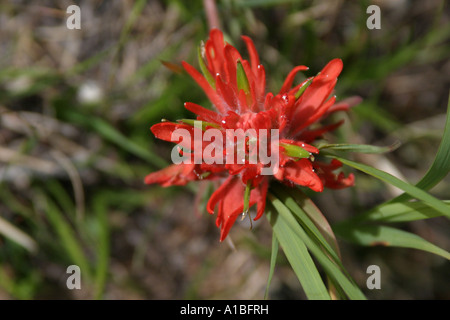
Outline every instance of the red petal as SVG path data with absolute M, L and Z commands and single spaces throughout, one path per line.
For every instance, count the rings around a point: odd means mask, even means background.
M 164 187 L 176 185 L 184 185 L 191 181 L 196 180 L 197 176 L 194 172 L 195 164 L 185 164 L 181 163 L 183 164 L 171 165 L 159 171 L 150 174 L 145 177 L 145 184 L 152 184 L 157 183 Z
M 302 148 L 311 153 L 319 154 L 319 150 L 315 147 L 311 145 L 307 144 L 302 141 L 297 141 L 289 139 L 281 139 L 280 138 L 279 143 L 283 143 L 296 145 Z
M 247 96 L 243 89 L 240 89 L 238 94 L 239 110 L 239 114 L 243 114 L 248 113 L 252 110 L 249 107 Z
M 292 134 L 294 135 L 303 129 L 307 127 L 321 118 L 335 102 L 336 98 L 337 97 L 333 96 L 327 101 L 323 103 L 319 106 L 307 108 L 303 108 L 303 111 L 296 113 L 295 117 L 292 122 L 293 122 Z M 333 88 L 329 92 L 330 94 Z
M 307 159 L 301 159 L 297 161 L 292 161 L 286 164 L 283 171 L 284 178 L 299 185 L 308 187 L 315 191 L 319 192 L 323 192 L 323 184 L 322 182 L 314 171 L 311 162 Z
M 223 49 L 225 44 L 224 43 L 223 35 L 221 31 L 217 29 L 212 29 L 209 35 L 209 39 L 205 45 L 205 52 L 206 58 L 208 62 L 208 66 L 212 74 L 221 73 L 223 69 L 224 63 L 224 58 Z
M 183 144 L 189 143 L 186 147 L 190 146 L 190 142 L 193 141 L 194 135 L 194 127 L 188 125 L 170 122 L 163 122 L 153 125 L 151 128 L 152 133 L 154 134 L 156 138 L 166 141 L 171 142 L 178 143 L 183 142 Z M 181 134 L 186 134 L 179 137 L 176 141 L 173 137 L 174 130 L 185 129 L 178 132 Z M 188 130 L 186 131 L 183 130 Z
M 300 71 L 304 71 L 309 69 L 308 67 L 304 66 L 295 66 L 297 67 L 293 68 L 286 78 L 282 87 L 279 92 L 279 94 L 282 94 L 287 92 L 291 87 L 294 80 L 296 74 Z
M 342 163 L 334 158 L 331 163 L 315 162 L 314 167 L 318 175 L 322 181 L 325 187 L 333 189 L 341 189 L 349 187 L 354 185 L 354 175 L 349 173 L 349 177 L 345 177 L 344 173 L 340 172 L 338 176 L 332 172 L 342 167 Z
M 253 42 L 250 38 L 246 36 L 242 36 L 241 38 L 243 39 L 246 44 L 248 52 L 250 57 L 251 67 L 254 74 L 256 74 L 260 63 L 259 57 L 257 51 Z
M 193 67 L 187 63 L 183 61 L 182 64 L 185 69 L 190 75 L 204 91 L 205 93 L 220 113 L 225 114 L 227 109 L 226 105 L 224 104 L 223 100 L 210 85 L 201 73 L 200 73 Z
M 222 200 L 228 191 L 230 182 L 234 177 L 233 176 L 229 176 L 220 187 L 216 190 L 214 192 L 211 196 L 208 202 L 206 207 L 207 211 L 211 214 L 214 214 L 214 209 L 218 203 Z
M 266 81 L 265 70 L 263 66 L 264 65 L 258 65 L 258 69 L 256 73 L 255 90 L 256 99 L 256 103 L 258 108 L 258 112 L 263 110 L 262 106 L 264 105 L 265 93 L 265 85 Z
M 325 102 L 320 106 L 315 109 L 314 112 L 305 112 L 305 114 L 301 113 L 297 114 L 304 119 L 302 119 L 303 123 L 294 128 L 294 130 L 292 134 L 296 134 L 296 133 L 317 121 L 326 113 L 334 103 L 336 101 L 336 97 L 334 96 L 329 99 L 329 100 Z
M 199 165 L 201 166 L 200 167 L 203 172 L 217 173 L 222 172 L 227 170 L 223 164 L 211 164 L 203 163 Z
M 207 210 L 210 214 L 214 214 L 214 207 L 219 203 L 219 210 L 216 221 L 216 225 L 221 228 L 220 242 L 224 240 L 239 214 L 243 212 L 243 200 L 245 187 L 238 177 L 234 176 L 229 176 L 225 181 L 212 195 L 207 204 Z
M 218 204 L 218 214 L 216 220 L 216 225 L 221 228 L 220 242 L 224 240 L 228 234 L 237 217 L 243 212 L 245 186 L 237 176 L 229 176 L 224 182 L 212 195 L 207 204 L 207 210 L 210 214 L 214 214 L 214 209 Z M 264 212 L 265 206 L 265 202 L 268 186 L 268 179 L 263 179 L 260 185 L 251 191 L 249 202 L 249 207 L 257 203 L 257 214 L 254 220 L 259 219 Z
M 268 184 L 268 179 L 263 179 L 261 184 L 256 188 L 252 190 L 251 194 L 251 198 L 250 200 L 252 204 L 253 200 L 257 205 L 257 213 L 254 219 L 255 221 L 259 219 L 263 214 L 265 210 L 266 199 L 268 188 L 269 182 Z
M 336 129 L 345 122 L 344 121 L 344 120 L 339 121 L 339 122 L 325 126 L 319 128 L 314 130 L 306 130 L 300 133 L 297 138 L 300 140 L 307 142 L 311 142 L 315 140 L 316 138 L 321 137 L 324 133 L 335 130 Z
M 237 62 L 238 60 L 242 61 L 243 60 L 236 48 L 228 44 L 226 44 L 224 48 L 224 71 L 226 72 L 226 76 L 223 80 L 229 85 L 231 85 L 234 90 L 237 90 L 237 80 L 236 76 L 237 70 Z
M 341 72 L 343 68 L 343 63 L 341 59 L 332 59 L 322 70 L 319 76 L 323 76 L 328 78 L 331 79 L 337 78 Z
M 201 106 L 190 102 L 186 102 L 184 105 L 186 109 L 200 116 L 201 120 L 214 123 L 220 123 L 221 119 L 220 115 L 213 111 L 205 108 Z
M 315 77 L 310 85 L 296 103 L 296 109 L 292 121 L 293 130 L 297 132 L 302 128 L 306 128 L 305 119 L 308 119 L 317 112 L 317 111 L 322 105 L 331 93 L 337 81 L 337 77 L 341 72 L 343 65 L 342 61 L 339 59 L 334 59 L 327 64 L 320 73 L 320 74 Z
M 256 107 L 256 99 L 255 82 L 255 78 L 248 61 L 242 59 L 241 63 L 247 77 L 250 89 L 250 94 L 248 97 L 246 105 L 246 110 L 249 111 L 257 111 L 255 107 Z
M 256 178 L 260 175 L 261 171 L 261 166 L 257 164 L 253 164 L 255 165 L 248 165 L 242 173 L 242 181 L 245 185 L 249 181 L 257 182 L 255 181 L 260 179 L 254 179 Z
M 345 111 L 354 106 L 362 102 L 362 98 L 358 96 L 353 96 L 334 104 L 326 113 L 324 116 L 326 116 L 330 114 L 331 113 L 339 111 Z
M 225 113 L 221 112 L 222 115 L 225 115 L 228 111 L 238 112 L 238 104 L 237 89 L 234 88 L 223 81 L 220 76 L 216 76 L 216 91 L 218 95 L 223 101 L 224 108 L 226 111 Z
M 263 67 L 260 63 L 259 57 L 254 44 L 250 38 L 246 36 L 242 36 L 242 38 L 246 44 L 250 59 L 250 64 L 251 70 L 253 74 L 254 80 L 251 85 L 252 91 L 252 97 L 255 105 L 259 112 L 260 106 L 264 101 L 265 87 L 265 71 Z

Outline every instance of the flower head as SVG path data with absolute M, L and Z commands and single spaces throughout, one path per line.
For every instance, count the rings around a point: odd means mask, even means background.
M 279 92 L 274 94 L 265 90 L 266 75 L 252 40 L 245 36 L 241 37 L 247 46 L 249 60 L 244 60 L 237 49 L 224 41 L 222 31 L 212 29 L 209 38 L 199 51 L 200 72 L 185 61 L 182 66 L 204 91 L 213 105 L 212 110 L 190 102 L 185 103 L 185 108 L 197 115 L 197 120 L 181 120 L 175 123 L 166 121 L 152 126 L 151 130 L 157 138 L 177 143 L 176 154 L 184 160 L 159 171 L 150 174 L 144 179 L 147 184 L 157 183 L 163 186 L 184 185 L 190 181 L 206 179 L 210 180 L 219 179 L 223 183 L 212 195 L 207 204 L 207 211 L 212 214 L 217 210 L 216 224 L 221 230 L 220 240 L 224 240 L 236 219 L 242 213 L 247 213 L 250 207 L 256 204 L 256 221 L 264 213 L 266 197 L 270 179 L 275 179 L 287 184 L 304 186 L 318 192 L 323 191 L 324 187 L 339 189 L 354 185 L 354 176 L 333 173 L 343 165 L 337 160 L 327 163 L 313 160 L 319 151 L 312 143 L 326 132 L 336 129 L 342 122 L 324 126 L 312 126 L 333 112 L 345 110 L 357 101 L 353 100 L 336 103 L 336 97 L 331 95 L 344 65 L 340 59 L 331 60 L 316 76 L 309 78 L 297 85 L 293 85 L 296 73 L 309 69 L 304 66 L 297 66 L 287 76 Z M 267 152 L 261 155 L 261 146 Z

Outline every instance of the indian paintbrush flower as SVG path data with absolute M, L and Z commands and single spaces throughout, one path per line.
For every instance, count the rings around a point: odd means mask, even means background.
M 145 179 L 145 183 L 165 186 L 182 185 L 194 180 L 219 180 L 223 182 L 207 202 L 207 211 L 211 214 L 217 211 L 216 225 L 221 229 L 220 241 L 224 240 L 238 216 L 243 213 L 247 214 L 251 206 L 257 205 L 255 220 L 263 216 L 270 179 L 275 179 L 287 184 L 307 187 L 317 192 L 323 191 L 324 187 L 338 189 L 353 186 L 355 176 L 333 173 L 343 165 L 337 160 L 327 163 L 315 160 L 320 150 L 312 144 L 325 133 L 336 129 L 342 122 L 321 126 L 313 126 L 333 112 L 347 110 L 356 100 L 336 102 L 336 97 L 331 95 L 343 66 L 341 59 L 331 60 L 317 75 L 293 86 L 295 76 L 298 72 L 308 70 L 306 66 L 296 66 L 288 75 L 278 93 L 266 92 L 266 73 L 250 37 L 242 36 L 249 54 L 249 60 L 245 60 L 234 46 L 224 42 L 222 31 L 213 28 L 206 43 L 198 49 L 200 72 L 185 61 L 182 66 L 204 91 L 213 105 L 213 111 L 191 102 L 186 102 L 184 107 L 197 115 L 197 120 L 164 121 L 151 127 L 151 131 L 158 139 L 178 143 L 173 154 L 184 159 L 164 169 L 150 174 Z M 272 163 L 256 152 L 255 142 L 263 143 Z

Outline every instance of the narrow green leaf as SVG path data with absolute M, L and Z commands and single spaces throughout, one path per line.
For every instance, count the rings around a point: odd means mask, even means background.
M 328 156 L 338 160 L 347 165 L 366 173 L 370 175 L 394 186 L 406 192 L 413 197 L 417 198 L 448 217 L 450 217 L 450 211 L 448 207 L 445 203 L 424 191 L 415 186 L 403 181 L 388 173 L 366 165 L 349 160 L 334 156 Z
M 407 248 L 411 248 L 429 252 L 443 257 L 450 260 L 450 253 L 442 249 L 420 237 L 412 233 L 386 226 L 374 225 L 339 224 L 334 230 L 339 236 L 346 240 L 359 245 L 368 246 L 377 246 L 375 245 L 402 247 Z
M 293 270 L 297 276 L 308 299 L 317 300 L 326 300 L 331 299 L 321 277 L 303 241 L 296 234 L 291 228 L 288 223 L 273 207 L 269 205 L 266 215 L 273 228 L 273 230 Z
M 237 77 L 237 84 L 238 90 L 244 90 L 245 94 L 249 94 L 250 92 L 250 87 L 248 79 L 244 69 L 240 60 L 238 60 L 237 63 L 236 75 Z
M 48 191 L 48 194 L 52 196 L 52 198 L 57 200 L 57 203 L 65 214 L 66 214 L 69 222 L 74 224 L 76 220 L 75 216 L 76 216 L 75 210 L 76 212 L 75 204 L 72 198 L 65 189 L 64 189 L 59 181 L 55 179 L 48 179 L 46 182 L 45 187 Z
M 312 77 L 303 84 L 296 93 L 295 96 L 295 98 L 296 100 L 300 98 L 301 96 L 309 86 L 312 82 L 313 81 L 313 77 Z
M 101 135 L 105 138 L 116 144 L 129 152 L 146 160 L 153 164 L 157 167 L 162 167 L 166 166 L 167 162 L 154 153 L 149 150 L 144 148 L 132 141 L 126 137 L 116 129 L 106 122 L 98 118 L 92 118 L 91 126 Z
M 433 163 L 425 175 L 416 185 L 416 187 L 425 190 L 429 190 L 439 183 L 443 178 L 445 178 L 450 171 L 450 94 L 449 97 L 447 111 L 446 122 L 442 139 L 440 144 L 435 158 Z M 412 198 L 407 194 L 402 194 L 392 201 L 403 201 L 407 199 Z
M 95 281 L 95 288 L 94 297 L 97 299 L 101 299 L 103 295 L 107 277 L 109 266 L 110 245 L 109 241 L 110 241 L 109 225 L 108 220 L 106 206 L 106 198 L 103 196 L 98 196 L 94 206 L 94 211 L 97 217 L 97 220 L 99 224 L 98 245 L 97 254 L 96 270 Z
M 155 167 L 160 168 L 166 167 L 168 163 L 158 155 L 147 148 L 141 146 L 128 138 L 104 120 L 97 117 L 90 116 L 68 110 L 65 110 L 66 115 L 70 120 L 72 122 L 87 126 L 88 126 L 102 137 L 134 155 L 143 159 L 154 165 Z
M 336 237 L 328 221 L 319 209 L 310 198 L 308 198 L 299 188 L 288 188 L 283 185 L 284 192 L 292 197 L 304 213 L 308 216 L 319 231 L 323 235 L 324 239 L 336 253 L 338 258 L 337 262 L 341 268 L 349 276 L 341 262 L 341 255 Z M 342 299 L 346 297 L 345 292 L 333 283 L 332 279 L 327 275 L 328 290 L 332 299 Z
M 198 59 L 200 68 L 208 83 L 209 83 L 211 87 L 215 89 L 215 80 L 213 76 L 210 72 L 205 63 L 203 56 L 205 56 L 203 54 L 204 46 L 202 42 L 202 45 L 198 47 Z
M 327 220 L 321 212 L 309 198 L 298 189 L 294 188 L 289 188 L 281 184 L 277 184 L 276 187 L 271 187 L 271 192 L 274 192 L 295 215 L 299 220 L 303 228 L 308 231 L 311 236 L 320 244 L 333 259 L 335 263 L 339 266 L 348 277 L 351 277 L 346 271 L 341 261 L 339 247 L 333 231 Z M 344 299 L 346 296 L 342 289 L 335 285 L 332 279 L 327 275 L 328 290 L 332 299 Z
M 294 188 L 288 188 L 283 186 L 286 193 L 292 196 L 296 202 L 303 210 L 313 222 L 320 232 L 325 238 L 326 240 L 338 255 L 340 255 L 338 244 L 336 238 L 332 229 L 328 221 L 323 214 L 310 198 L 307 197 L 300 189 Z
M 391 223 L 396 222 L 407 222 L 432 218 L 442 216 L 442 212 L 438 211 L 421 201 L 416 201 L 414 202 L 402 202 L 386 203 L 375 208 L 361 215 L 356 216 L 352 221 L 368 221 L 387 222 Z M 447 206 L 450 211 L 450 201 L 443 201 Z
M 220 128 L 220 126 L 214 123 L 203 121 L 191 119 L 181 119 L 177 121 L 179 121 L 192 126 L 196 126 L 196 124 L 201 123 L 201 127 L 202 131 L 205 131 L 208 126 L 216 128 Z
M 298 202 L 303 204 L 306 197 L 302 198 L 299 195 L 295 196 L 291 196 L 290 189 L 285 187 L 279 184 L 275 187 L 271 187 L 271 192 L 273 192 L 284 204 L 299 220 L 303 228 L 309 232 L 326 251 L 333 259 L 335 262 L 339 262 L 340 259 L 334 247 L 327 241 L 323 235 L 316 226 L 303 209 L 303 207 L 299 206 Z
M 278 254 L 279 246 L 279 242 L 274 232 L 272 235 L 272 244 L 271 253 L 270 266 L 268 278 L 265 292 L 264 297 L 265 301 L 268 298 L 269 290 L 273 275 L 275 267 Z
M 304 149 L 299 146 L 291 144 L 284 143 L 280 143 L 280 147 L 281 145 L 283 147 L 286 154 L 287 155 L 291 157 L 298 158 L 307 158 L 311 155 L 308 151 Z
M 244 194 L 244 202 L 243 213 L 246 214 L 248 213 L 249 208 L 250 194 L 252 186 L 252 182 L 249 180 L 247 183 Z
M 83 251 L 82 246 L 79 242 L 72 228 L 66 221 L 59 209 L 49 198 L 45 198 L 47 206 L 46 214 L 49 221 L 60 240 L 62 246 L 68 254 L 73 263 L 79 266 L 86 278 L 90 280 L 91 276 L 90 265 L 88 260 Z
M 328 149 L 349 152 L 353 152 L 370 154 L 391 152 L 396 149 L 400 146 L 400 142 L 396 142 L 390 146 L 380 147 L 381 146 L 376 146 L 361 144 L 327 144 L 321 145 L 317 148 L 321 150 L 324 149 Z
M 365 299 L 364 295 L 351 278 L 348 278 L 343 272 L 339 266 L 335 264 L 317 243 L 310 238 L 293 216 L 289 209 L 278 199 L 271 194 L 267 197 L 270 199 L 272 205 L 279 215 L 276 218 L 275 222 L 280 221 L 284 221 L 284 223 L 287 227 L 282 230 L 286 234 L 290 233 L 290 241 L 297 238 L 302 241 L 315 257 L 320 265 L 323 267 L 328 276 L 332 279 L 335 284 L 340 286 L 347 296 L 351 299 Z M 277 233 L 277 236 L 284 250 L 283 242 L 280 237 L 281 235 Z M 274 228 L 274 221 L 270 219 L 272 225 Z M 295 261 L 295 251 L 294 256 L 290 258 Z M 288 259 L 292 265 L 291 260 Z M 328 292 L 327 295 L 329 297 Z
M 109 68 L 110 75 L 109 76 L 109 85 L 111 85 L 118 68 L 119 53 L 124 47 L 126 43 L 130 39 L 129 34 L 131 31 L 133 26 L 136 22 L 143 11 L 147 3 L 147 0 L 138 0 L 133 2 L 133 6 L 131 12 L 127 14 L 127 18 L 124 26 L 121 31 L 117 44 L 115 47 L 114 56 L 113 62 Z
M 285 195 L 293 195 L 291 188 L 283 188 L 285 189 L 280 189 L 279 198 L 284 204 L 299 220 L 302 227 L 308 232 L 307 236 L 308 236 L 307 240 L 304 240 L 307 246 L 319 260 L 325 261 L 326 265 L 330 261 L 336 265 L 333 265 L 328 276 L 334 279 L 338 279 L 345 282 L 346 289 L 351 291 L 355 288 L 352 288 L 353 283 L 348 283 L 345 278 L 351 279 L 351 277 L 342 264 L 336 239 L 332 230 L 328 223 L 316 206 L 311 202 L 305 201 L 306 196 L 301 197 L 296 194 L 291 197 Z M 310 212 L 321 226 L 327 236 L 324 236 L 320 230 L 316 227 L 315 222 L 309 218 L 309 214 L 305 212 L 305 207 L 312 212 Z M 358 295 L 357 289 L 356 292 L 350 293 L 353 294 Z M 337 291 L 341 291 L 338 284 Z M 333 268 L 337 265 L 338 269 Z M 318 253 L 320 257 L 316 256 Z
M 67 75 L 74 76 L 83 72 L 97 65 L 101 62 L 105 60 L 109 54 L 113 51 L 114 47 L 110 47 L 106 49 L 105 49 L 82 61 L 76 64 L 67 71 Z

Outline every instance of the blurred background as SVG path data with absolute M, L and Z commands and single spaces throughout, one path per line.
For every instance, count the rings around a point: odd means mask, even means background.
M 206 213 L 202 199 L 196 199 L 197 189 L 212 190 L 209 185 L 192 184 L 192 188 L 145 186 L 144 176 L 169 164 L 172 145 L 155 139 L 148 128 L 162 119 L 194 118 L 182 105 L 186 101 L 209 106 L 203 91 L 188 76 L 165 67 L 162 62 L 178 65 L 184 60 L 197 67 L 197 46 L 208 37 L 208 21 L 203 1 L 159 0 L 135 1 L 13 1 L 0 3 L 0 299 L 262 299 L 267 282 L 272 234 L 267 219 L 261 218 L 250 231 L 246 221 L 235 223 L 228 240 L 220 244 L 214 217 Z M 230 42 L 247 56 L 240 34 L 253 38 L 267 73 L 269 90 L 277 93 L 290 69 L 301 64 L 311 67 L 305 76 L 315 75 L 329 60 L 339 57 L 344 61 L 344 69 L 335 88 L 339 100 L 358 94 L 365 100 L 350 111 L 336 116 L 346 121 L 333 138 L 335 143 L 344 142 L 387 145 L 399 140 L 403 145 L 392 153 L 381 155 L 348 155 L 353 159 L 384 170 L 414 184 L 423 176 L 434 159 L 443 131 L 450 84 L 450 5 L 444 0 L 416 1 L 401 0 L 357 1 L 329 0 L 216 0 L 221 27 Z M 358 247 L 340 241 L 344 264 L 369 299 L 450 299 L 450 266 L 443 258 L 417 250 L 386 247 Z M 355 188 L 313 195 L 313 199 L 331 223 L 353 216 L 400 193 L 373 178 L 357 172 Z M 269 292 L 272 299 L 305 299 L 297 278 L 281 253 Z M 450 246 L 448 219 L 437 218 L 398 225 L 448 250 Z M 373 263 L 380 266 L 382 275 L 381 290 L 368 290 L 366 268 Z M 68 290 L 66 268 L 74 264 L 81 268 L 82 290 Z M 72 4 L 81 7 L 81 30 L 68 30 L 66 8 Z M 372 3 L 381 8 L 381 29 L 368 30 L 366 9 Z M 430 192 L 438 198 L 450 199 L 448 178 Z

